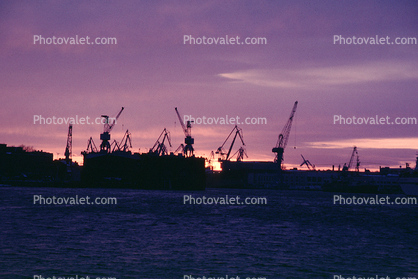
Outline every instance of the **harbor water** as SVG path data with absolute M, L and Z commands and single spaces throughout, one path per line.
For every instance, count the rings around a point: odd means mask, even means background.
M 333 194 L 316 191 L 295 191 L 212 189 L 196 192 L 153 191 L 120 189 L 79 189 L 7 187 L 3 186 L 0 190 L 0 278 L 46 278 L 50 277 L 129 278 L 225 278 L 327 278 L 358 276 L 388 276 L 392 278 L 418 276 L 418 205 L 341 205 L 333 203 Z M 34 204 L 34 197 L 89 197 L 93 200 L 97 197 L 115 197 L 118 204 L 89 205 L 85 204 Z M 184 204 L 184 196 L 222 198 L 239 196 L 243 200 L 248 197 L 265 197 L 268 204 Z M 365 194 L 357 196 L 375 196 Z

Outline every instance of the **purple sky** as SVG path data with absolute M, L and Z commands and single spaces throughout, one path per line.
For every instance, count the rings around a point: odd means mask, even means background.
M 299 102 L 289 141 L 284 157 L 288 168 L 302 163 L 301 154 L 322 169 L 348 162 L 353 146 L 357 145 L 362 167 L 395 166 L 414 163 L 418 145 L 417 125 L 333 125 L 334 115 L 365 117 L 417 117 L 418 62 L 417 45 L 341 45 L 332 43 L 334 35 L 364 37 L 389 36 L 392 42 L 397 37 L 418 37 L 418 6 L 416 1 L 242 1 L 169 1 L 61 1 L 4 1 L 0 3 L 1 65 L 0 86 L 1 124 L 0 142 L 10 145 L 27 145 L 54 153 L 54 157 L 63 157 L 68 125 L 33 125 L 33 116 L 56 117 L 115 115 L 123 105 L 125 109 L 112 133 L 112 139 L 120 140 L 126 128 L 132 133 L 133 151 L 148 151 L 164 127 L 171 131 L 174 152 L 184 138 L 173 107 L 178 107 L 180 113 L 200 117 L 222 117 L 226 116 L 265 117 L 268 125 L 242 125 L 249 160 L 273 160 L 272 148 L 288 118 L 294 102 Z M 206 156 L 222 144 L 234 125 L 193 125 L 196 154 Z M 64 37 L 84 36 L 117 38 L 117 45 L 41 45 L 32 43 L 34 35 Z M 198 37 L 266 37 L 267 45 L 183 45 L 183 35 Z M 73 157 L 80 161 L 80 153 L 86 148 L 88 138 L 92 135 L 97 145 L 103 125 L 75 125 L 73 129 Z

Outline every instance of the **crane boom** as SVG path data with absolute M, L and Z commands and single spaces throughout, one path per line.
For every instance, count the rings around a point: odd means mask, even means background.
M 343 169 L 343 171 L 348 171 L 350 169 L 353 162 L 355 155 L 356 157 L 356 167 L 355 169 L 358 173 L 360 164 L 357 148 L 358 147 L 354 146 L 350 159 L 348 165 L 344 164 Z
M 176 106 L 175 110 L 181 124 L 183 131 L 185 135 L 185 144 L 183 150 L 184 155 L 187 157 L 193 156 L 194 154 L 194 150 L 193 146 L 194 142 L 194 138 L 191 137 L 191 121 L 187 121 L 187 125 L 186 127 L 182 120 L 179 112 L 178 111 L 177 107 Z
M 114 120 L 110 125 L 109 122 L 109 116 L 105 115 L 102 115 L 106 120 L 104 128 L 104 132 L 105 132 L 109 133 L 112 129 L 116 123 L 117 120 L 121 114 L 124 109 L 124 107 L 121 108 L 121 109 L 114 119 Z
M 177 107 L 175 107 L 175 110 L 178 117 L 180 123 L 182 127 L 183 131 L 185 134 L 185 136 L 188 136 L 187 132 L 188 132 L 186 127 L 178 111 Z
M 276 144 L 276 147 L 282 147 L 283 149 L 286 147 L 289 137 L 292 124 L 294 115 L 296 111 L 298 103 L 298 101 L 296 101 L 294 105 L 291 113 L 289 118 L 280 135 Z
M 297 100 L 294 104 L 294 105 L 289 118 L 281 133 L 278 138 L 276 145 L 272 150 L 273 153 L 277 153 L 274 161 L 279 164 L 280 168 L 282 167 L 283 157 L 284 150 L 287 144 L 289 137 L 293 119 L 297 108 L 298 102 Z

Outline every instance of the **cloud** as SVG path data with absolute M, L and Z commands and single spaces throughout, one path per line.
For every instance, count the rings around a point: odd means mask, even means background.
M 352 146 L 356 146 L 363 149 L 417 149 L 418 138 L 417 137 L 413 138 L 373 138 L 353 139 L 330 141 L 321 141 L 308 143 L 308 146 L 313 148 L 332 149 L 337 149 L 346 148 Z
M 235 82 L 239 82 L 251 84 L 259 86 L 289 89 L 315 89 L 333 86 L 364 83 L 370 82 L 393 81 L 411 80 L 418 79 L 418 67 L 416 63 L 401 61 L 386 61 L 382 62 L 372 62 L 364 64 L 326 67 L 314 67 L 295 70 L 273 69 L 267 69 L 259 70 L 257 69 L 218 74 L 222 77 Z

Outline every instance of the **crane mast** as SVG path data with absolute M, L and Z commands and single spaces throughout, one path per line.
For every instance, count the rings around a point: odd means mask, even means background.
M 191 121 L 187 121 L 187 126 L 184 124 L 178 111 L 176 106 L 175 110 L 182 128 L 185 135 L 185 144 L 183 148 L 183 152 L 186 157 L 190 157 L 193 156 L 194 152 L 193 143 L 194 145 L 194 139 L 195 138 L 191 137 Z
M 70 124 L 69 127 L 68 131 L 67 142 L 65 151 L 64 155 L 65 155 L 66 164 L 69 165 L 71 161 L 72 147 L 72 124 Z
M 276 145 L 272 150 L 272 152 L 276 154 L 274 162 L 275 162 L 279 165 L 280 169 L 282 169 L 283 157 L 284 150 L 287 144 L 289 137 L 293 119 L 298 104 L 297 100 L 294 104 L 292 111 L 288 120 L 281 133 L 278 138 Z

